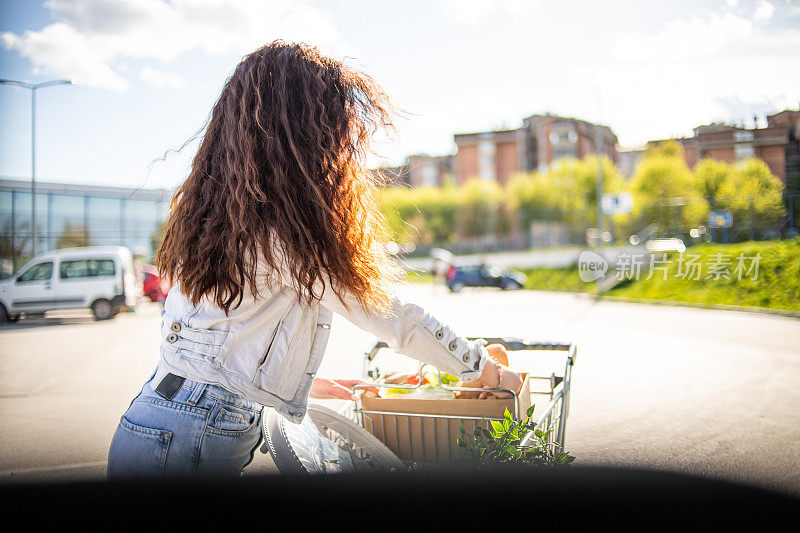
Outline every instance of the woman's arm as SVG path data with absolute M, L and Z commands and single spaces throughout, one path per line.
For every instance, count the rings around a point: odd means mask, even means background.
M 387 313 L 366 312 L 353 294 L 345 293 L 341 297 L 333 291 L 329 280 L 324 285 L 319 281 L 315 284 L 314 293 L 320 297 L 320 304 L 384 341 L 397 352 L 431 364 L 440 370 L 457 375 L 461 381 L 479 381 L 489 388 L 500 387 L 518 391 L 522 383 L 519 374 L 497 363 L 488 356 L 485 346 L 486 342 L 482 339 L 470 341 L 458 335 L 446 324 L 415 304 L 403 301 L 395 295 L 390 300 L 390 308 Z M 281 285 L 293 288 L 294 284 L 288 272 L 288 267 L 277 246 L 272 248 L 280 268 Z
M 345 295 L 343 303 L 328 285 L 322 295 L 320 304 L 342 316 L 361 328 L 374 334 L 398 352 L 430 364 L 441 370 L 455 374 L 463 381 L 474 381 L 485 377 L 489 380 L 488 384 L 497 383 L 498 370 L 491 365 L 487 376 L 482 376 L 488 358 L 484 340 L 469 341 L 458 335 L 447 325 L 416 304 L 405 302 L 395 296 L 391 298 L 391 307 L 388 313 L 366 312 L 352 295 Z
M 333 399 L 356 400 L 357 396 L 353 393 L 352 389 L 355 385 L 364 382 L 360 379 L 335 379 L 316 377 L 313 382 L 310 391 L 310 397 L 317 399 Z M 360 390 L 369 390 L 377 392 L 377 388 L 368 387 Z

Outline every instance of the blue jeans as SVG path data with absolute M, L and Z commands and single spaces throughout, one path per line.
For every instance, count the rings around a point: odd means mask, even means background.
M 231 392 L 219 386 L 200 383 L 186 379 L 172 399 L 166 399 L 154 390 L 158 385 L 152 376 L 122 417 L 111 444 L 108 463 L 108 475 L 110 479 L 141 477 L 166 477 L 200 475 L 235 477 L 241 474 L 242 469 L 252 461 L 253 455 L 261 440 L 261 405 L 240 395 Z

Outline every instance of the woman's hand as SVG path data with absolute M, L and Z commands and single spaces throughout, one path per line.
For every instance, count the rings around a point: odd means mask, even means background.
M 485 389 L 491 389 L 498 388 L 511 390 L 518 394 L 522 387 L 523 382 L 521 374 L 499 363 L 490 357 L 486 361 L 481 375 L 478 381 Z M 479 399 L 504 398 L 510 398 L 511 394 L 499 392 L 480 392 Z
M 356 400 L 357 396 L 352 392 L 352 387 L 359 383 L 363 383 L 363 380 L 353 379 L 339 379 L 315 378 L 310 389 L 310 397 L 316 399 L 333 399 Z M 357 389 L 360 390 L 372 390 L 377 391 L 376 388 Z

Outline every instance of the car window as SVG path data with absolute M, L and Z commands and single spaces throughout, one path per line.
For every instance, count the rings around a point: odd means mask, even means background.
M 493 266 L 488 268 L 488 276 L 493 277 L 499 277 L 503 275 L 504 275 L 504 269 L 503 269 L 499 267 Z
M 110 259 L 97 260 L 97 275 L 102 277 L 107 276 L 114 276 L 116 272 L 115 265 L 114 261 Z
M 113 260 L 109 259 L 85 259 L 83 260 L 72 260 L 62 261 L 60 265 L 59 274 L 61 279 L 73 279 L 91 277 L 103 277 L 115 275 L 115 265 Z
M 39 263 L 32 266 L 22 273 L 17 280 L 19 282 L 27 282 L 44 281 L 52 278 L 53 262 L 42 262 L 44 263 Z

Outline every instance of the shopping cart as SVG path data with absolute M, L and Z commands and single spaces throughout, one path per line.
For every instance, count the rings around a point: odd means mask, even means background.
M 266 411 L 263 420 L 265 442 L 261 452 L 269 451 L 281 473 L 319 473 L 405 469 L 412 463 L 439 463 L 453 460 L 459 426 L 488 426 L 492 420 L 503 422 L 502 414 L 494 417 L 478 417 L 461 414 L 433 414 L 424 412 L 392 411 L 366 409 L 358 400 L 337 411 L 318 405 L 309 405 L 307 416 L 301 424 L 292 424 L 271 409 Z M 547 433 L 545 444 L 555 452 L 564 450 L 569 404 L 572 368 L 576 360 L 577 348 L 574 343 L 530 341 L 512 338 L 483 338 L 490 344 L 501 344 L 508 351 L 512 366 L 522 371 L 544 354 L 563 356 L 563 375 L 537 375 L 529 370 L 521 397 L 511 391 L 496 388 L 492 391 L 511 393 L 512 399 L 509 403 L 514 419 L 518 421 L 527 415 L 520 407 L 537 404 L 534 416 L 537 428 Z M 379 341 L 365 354 L 363 370 L 364 383 L 355 386 L 354 390 L 378 387 L 414 389 L 421 386 L 423 374 L 430 365 L 423 364 L 418 367 L 418 385 L 379 384 L 384 375 L 376 365 L 377 355 L 390 348 L 385 342 Z M 473 392 L 477 389 L 444 385 L 439 371 L 439 386 L 450 391 Z M 533 437 L 531 432 L 521 444 L 526 446 Z M 441 440 L 426 445 L 425 437 Z

